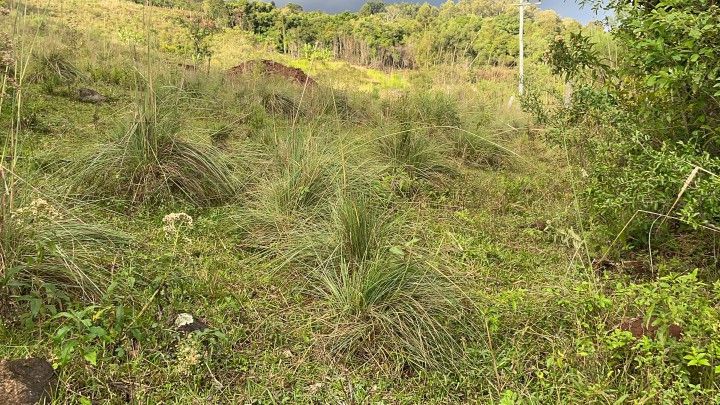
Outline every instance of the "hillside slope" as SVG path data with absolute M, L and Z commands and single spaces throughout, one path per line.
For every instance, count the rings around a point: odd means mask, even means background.
M 53 363 L 59 381 L 52 395 L 54 403 L 513 403 L 520 398 L 537 403 L 618 402 L 647 388 L 617 355 L 627 343 L 636 292 L 622 287 L 630 280 L 623 275 L 598 277 L 579 232 L 582 228 L 568 155 L 539 138 L 544 129 L 533 124 L 514 99 L 514 75 L 506 68 L 478 69 L 460 65 L 385 72 L 329 59 L 294 59 L 263 47 L 241 29 L 226 29 L 211 36 L 209 64 L 188 55 L 190 37 L 180 21 L 193 16 L 177 9 L 148 7 L 121 0 L 14 1 L 8 15 L 0 15 L 2 70 L 1 110 L 3 195 L 0 203 L 0 359 L 42 357 Z M 245 61 L 270 59 L 305 70 L 318 84 L 312 85 L 258 72 L 226 72 Z M 558 85 L 540 66 L 535 72 L 549 89 Z

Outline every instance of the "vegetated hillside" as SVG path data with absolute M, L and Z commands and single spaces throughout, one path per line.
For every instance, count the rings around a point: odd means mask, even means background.
M 151 4 L 201 12 L 217 27 L 247 30 L 252 34 L 257 42 L 280 52 L 294 56 L 333 57 L 364 65 L 387 68 L 406 68 L 454 63 L 511 66 L 517 62 L 519 22 L 515 2 L 506 0 L 471 0 L 449 1 L 438 7 L 427 4 L 412 3 L 386 4 L 381 1 L 368 1 L 357 14 L 347 12 L 334 15 L 321 12 L 305 12 L 301 6 L 291 3 L 283 7 L 277 7 L 271 2 L 248 0 L 225 1 L 221 0 L 194 1 L 178 0 L 161 0 L 147 2 Z M 562 19 L 553 11 L 543 11 L 532 5 L 527 8 L 525 29 L 528 56 L 538 59 L 555 36 L 581 27 L 572 19 Z M 136 3 L 147 3 L 142 0 L 135 0 Z
M 715 105 L 688 104 L 682 114 L 684 129 L 661 139 L 646 118 L 676 111 L 678 93 L 691 99 L 693 74 L 645 79 L 641 64 L 684 63 L 676 58 L 641 60 L 648 51 L 628 38 L 634 25 L 656 27 L 690 13 L 685 25 L 699 26 L 712 41 L 717 7 L 694 9 L 702 0 L 666 11 L 630 8 L 611 38 L 596 27 L 556 32 L 529 65 L 528 96 L 516 100 L 515 74 L 492 60 L 486 65 L 472 53 L 413 64 L 417 69 L 391 72 L 353 65 L 332 56 L 385 68 L 399 65 L 324 53 L 328 44 L 311 40 L 312 52 L 295 52 L 287 30 L 279 37 L 233 23 L 210 2 L 149 6 L 122 0 L 11 1 L 0 9 L 0 117 L 3 145 L 0 173 L 0 359 L 40 358 L 51 361 L 57 382 L 41 360 L 0 363 L 0 394 L 28 395 L 21 370 L 34 370 L 35 381 L 48 381 L 54 403 L 262 402 L 393 403 L 552 403 L 648 401 L 711 402 L 716 395 L 717 321 L 713 249 L 712 183 L 713 155 L 689 150 L 712 141 Z M 411 26 L 403 41 L 436 33 L 447 20 L 470 31 L 480 2 L 465 1 L 430 11 L 438 13 L 424 30 Z M 335 21 L 336 17 L 237 1 L 221 8 L 266 13 L 273 28 L 279 15 Z M 421 8 L 371 5 L 359 15 L 345 15 L 348 26 L 370 24 L 395 12 Z M 677 51 L 712 73 L 714 48 L 697 40 L 698 48 Z M 664 29 L 666 45 L 687 46 L 677 25 Z M 571 82 L 575 92 L 563 102 L 563 82 Z M 547 52 L 548 66 L 537 62 Z

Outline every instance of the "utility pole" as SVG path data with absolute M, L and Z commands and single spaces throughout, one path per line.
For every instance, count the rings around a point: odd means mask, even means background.
M 528 2 L 523 0 L 516 6 L 519 6 L 519 64 L 519 80 L 518 91 L 521 96 L 524 94 L 524 27 L 524 17 L 525 7 L 532 5 L 537 5 L 541 4 L 541 0 L 535 3 Z

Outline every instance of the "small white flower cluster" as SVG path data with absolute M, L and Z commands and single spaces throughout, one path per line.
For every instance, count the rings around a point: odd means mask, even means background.
M 171 213 L 166 215 L 163 219 L 163 230 L 168 234 L 173 234 L 179 232 L 183 228 L 189 229 L 193 227 L 193 218 L 189 215 L 185 213 Z
M 182 341 L 179 345 L 177 355 L 177 362 L 175 366 L 176 372 L 181 375 L 189 375 L 195 367 L 202 361 L 203 355 L 200 350 L 198 342 L 191 338 L 189 338 Z
M 186 313 L 182 313 L 177 316 L 175 320 L 175 324 L 176 328 L 178 328 L 191 324 L 195 322 L 194 317 L 190 314 Z
M 30 223 L 36 220 L 47 220 L 54 221 L 62 217 L 61 213 L 57 210 L 44 199 L 39 198 L 32 201 L 29 205 L 16 209 L 12 214 L 12 218 Z

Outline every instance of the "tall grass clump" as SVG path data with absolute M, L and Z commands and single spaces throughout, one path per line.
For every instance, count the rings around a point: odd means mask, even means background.
M 280 173 L 276 180 L 268 185 L 269 196 L 278 209 L 284 212 L 290 212 L 303 210 L 309 212 L 322 208 L 321 203 L 329 200 L 337 190 L 337 180 L 336 176 L 339 170 L 337 163 L 330 154 L 329 145 L 323 145 L 324 141 L 305 134 L 296 133 L 279 140 L 276 144 L 276 152 L 275 161 Z
M 325 249 L 327 255 L 320 258 L 312 272 L 310 285 L 318 298 L 322 311 L 322 344 L 333 357 L 339 357 L 350 363 L 372 363 L 385 366 L 396 366 L 398 370 L 408 367 L 418 369 L 451 369 L 461 350 L 459 321 L 471 312 L 464 306 L 462 290 L 447 277 L 431 266 L 421 248 L 414 248 L 404 240 L 413 230 L 403 225 L 400 217 L 384 214 L 380 206 L 366 196 L 349 194 L 340 199 L 335 208 L 331 230 L 335 236 L 325 240 L 334 241 L 333 249 Z
M 385 101 L 386 116 L 397 121 L 403 125 L 404 129 L 423 127 L 437 127 L 439 130 L 443 127 L 456 127 L 461 125 L 461 120 L 458 105 L 455 99 L 437 91 L 419 91 L 415 92 L 402 94 L 400 97 Z
M 309 135 L 299 132 L 292 134 L 282 134 L 273 139 L 266 139 L 265 149 L 273 151 L 268 153 L 268 165 L 257 175 L 264 179 L 257 182 L 249 194 L 251 200 L 247 207 L 234 217 L 242 247 L 271 254 L 288 255 L 290 250 L 295 251 L 308 249 L 298 247 L 308 241 L 307 235 L 312 234 L 321 218 L 330 215 L 329 201 L 336 195 L 338 188 L 338 176 L 340 169 L 328 150 L 328 145 Z
M 28 288 L 53 286 L 66 292 L 87 298 L 97 298 L 111 277 L 106 266 L 112 263 L 117 250 L 129 243 L 129 238 L 123 234 L 104 227 L 83 222 L 71 213 L 40 198 L 23 203 L 20 193 L 20 185 L 27 185 L 27 180 L 19 175 L 19 162 L 23 149 L 20 144 L 24 134 L 23 122 L 27 114 L 22 89 L 26 81 L 32 47 L 27 48 L 16 24 L 13 31 L 19 43 L 1 40 L 0 47 L 0 118 L 9 111 L 8 129 L 4 136 L 0 156 L 0 287 L 11 292 Z M 75 74 L 72 68 L 67 66 L 58 59 L 43 59 L 42 64 L 57 71 L 58 75 L 71 79 Z
M 390 161 L 391 166 L 404 170 L 411 176 L 428 179 L 437 177 L 443 174 L 452 174 L 453 168 L 446 156 L 448 152 L 441 143 L 434 140 L 428 135 L 424 133 L 417 133 L 425 131 L 404 130 L 399 132 L 381 136 L 378 141 L 380 153 Z
M 390 218 L 380 215 L 380 209 L 367 196 L 345 196 L 337 205 L 334 211 L 334 226 L 339 244 L 339 253 L 343 261 L 354 264 L 360 264 L 377 254 L 393 222 Z
M 43 199 L 39 198 L 11 211 L 3 211 L 0 228 L 0 282 L 17 288 L 34 288 L 52 285 L 68 293 L 88 299 L 97 298 L 109 283 L 111 275 L 108 269 L 121 249 L 129 243 L 130 239 L 127 235 L 100 225 L 85 223 L 67 211 L 62 210 Z
M 77 187 L 90 193 L 98 192 L 103 195 L 119 197 L 137 203 L 150 199 L 172 198 L 178 196 L 196 204 L 210 204 L 223 202 L 234 197 L 238 187 L 238 183 L 232 169 L 218 149 L 208 145 L 199 145 L 179 138 L 182 121 L 171 98 L 157 100 L 150 90 L 143 101 L 139 103 L 131 119 L 120 127 L 114 141 L 100 146 L 80 163 L 79 174 L 77 178 Z
M 456 130 L 451 136 L 454 155 L 467 165 L 474 167 L 480 167 L 494 169 L 498 169 L 505 165 L 515 153 L 499 144 L 495 135 L 482 135 L 463 130 Z
M 84 77 L 83 73 L 70 59 L 67 52 L 59 50 L 53 50 L 36 56 L 32 68 L 31 79 L 33 82 L 40 83 L 43 90 L 48 94 L 54 94 L 67 95 L 72 93 L 72 87 L 76 82 Z
M 418 263 L 377 256 L 358 265 L 343 261 L 339 263 L 329 262 L 318 270 L 316 291 L 327 314 L 322 318 L 326 333 L 323 337 L 324 345 L 331 355 L 342 358 L 347 362 L 374 363 L 380 365 L 395 365 L 399 370 L 409 366 L 416 369 L 451 369 L 461 350 L 461 344 L 457 336 L 457 322 L 464 317 L 460 291 L 442 276 Z

